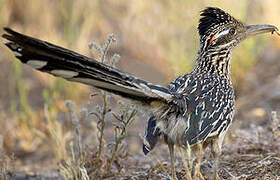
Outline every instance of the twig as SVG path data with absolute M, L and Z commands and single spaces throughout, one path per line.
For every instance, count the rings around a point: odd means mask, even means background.
M 99 133 L 100 133 L 98 138 L 99 144 L 98 153 L 98 157 L 97 155 L 98 160 L 100 160 L 103 147 L 103 139 L 105 124 L 105 116 L 107 112 L 107 98 L 106 94 L 108 93 L 104 92 L 103 93 L 103 106 L 101 116 L 99 122 L 98 120 L 98 125 L 102 126 L 100 127 L 98 126 Z
M 119 116 L 115 113 L 114 112 L 112 113 L 115 118 L 120 122 L 120 125 L 115 125 L 114 133 L 115 139 L 115 145 L 112 154 L 111 158 L 108 161 L 107 168 L 106 166 L 105 174 L 107 174 L 108 173 L 110 168 L 111 168 L 112 163 L 114 160 L 119 149 L 119 147 L 126 134 L 127 128 L 132 122 L 135 115 L 136 115 L 137 111 L 134 106 L 130 109 L 128 108 L 123 111 L 122 112 L 121 116 Z

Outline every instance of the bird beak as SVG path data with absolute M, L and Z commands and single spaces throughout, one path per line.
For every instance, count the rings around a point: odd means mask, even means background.
M 264 33 L 271 32 L 273 34 L 275 31 L 280 37 L 280 33 L 278 32 L 278 28 L 272 25 L 263 24 L 261 25 L 249 25 L 245 26 L 246 30 L 246 33 L 247 37 L 250 36 Z

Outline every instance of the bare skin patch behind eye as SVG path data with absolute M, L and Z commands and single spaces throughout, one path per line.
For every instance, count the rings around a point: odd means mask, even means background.
M 212 43 L 215 38 L 215 37 L 217 33 L 215 33 L 209 40 L 207 44 L 207 47 Z
M 228 28 L 224 30 L 218 33 L 218 32 L 213 35 L 209 40 L 207 44 L 207 47 L 216 39 L 220 37 L 221 36 L 228 34 L 231 28 Z

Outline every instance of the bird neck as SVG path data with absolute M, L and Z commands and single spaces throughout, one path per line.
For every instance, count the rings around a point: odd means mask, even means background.
M 231 59 L 232 52 L 231 49 L 218 49 L 220 50 L 208 49 L 210 50 L 200 52 L 195 66 L 194 71 L 198 73 L 210 73 L 217 74 L 223 76 L 224 76 L 229 79 L 230 79 L 230 75 Z

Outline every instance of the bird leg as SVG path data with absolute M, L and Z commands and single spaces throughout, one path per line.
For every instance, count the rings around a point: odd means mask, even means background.
M 170 142 L 168 142 L 168 146 L 171 160 L 172 177 L 173 180 L 177 180 L 175 165 L 175 159 L 174 148 L 174 144 Z
M 220 179 L 218 174 L 219 164 L 219 158 L 221 154 L 221 149 L 219 145 L 217 140 L 213 140 L 211 144 L 211 152 L 213 156 L 214 162 L 214 174 L 213 178 L 214 180 L 218 180 Z

